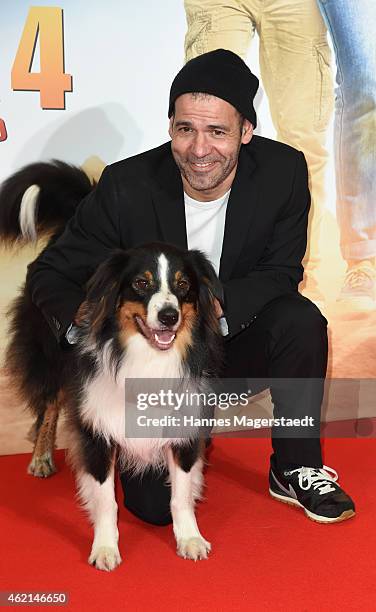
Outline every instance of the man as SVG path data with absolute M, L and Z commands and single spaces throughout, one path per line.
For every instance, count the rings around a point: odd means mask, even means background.
M 268 99 L 271 116 L 278 140 L 302 151 L 306 157 L 309 173 L 312 201 L 309 218 L 308 243 L 304 259 L 305 275 L 303 293 L 317 304 L 323 306 L 324 298 L 319 286 L 320 239 L 325 209 L 325 173 L 328 156 L 325 146 L 326 135 L 333 107 L 333 89 L 326 27 L 315 0 L 229 0 L 224 3 L 217 0 L 184 0 L 187 22 L 187 30 L 185 40 L 185 57 L 188 61 L 200 54 L 220 48 L 231 50 L 245 60 L 256 32 L 259 39 L 259 55 L 262 83 Z
M 259 82 L 243 61 L 231 51 L 218 50 L 189 61 L 177 75 L 171 87 L 169 109 L 171 141 L 157 148 L 106 168 L 96 189 L 83 201 L 62 237 L 39 258 L 28 278 L 32 299 L 43 312 L 58 340 L 63 339 L 84 296 L 82 287 L 97 266 L 114 247 L 127 248 L 155 240 L 163 240 L 179 247 L 203 247 L 217 269 L 224 288 L 224 313 L 217 304 L 226 334 L 226 362 L 224 378 L 270 378 L 276 417 L 311 417 L 316 425 L 313 435 L 289 437 L 274 427 L 270 477 L 270 492 L 277 499 L 301 505 L 310 517 L 323 522 L 340 521 L 354 515 L 354 505 L 328 472 L 323 470 L 319 434 L 320 411 L 327 360 L 327 322 L 316 306 L 296 291 L 302 276 L 301 260 L 306 246 L 306 232 L 310 198 L 307 183 L 307 169 L 303 154 L 288 146 L 253 135 L 256 119 L 253 101 Z M 122 476 L 126 507 L 142 519 L 155 524 L 167 524 L 171 519 L 169 511 L 169 490 L 165 485 L 165 476 L 150 471 L 140 479 L 126 472 Z M 284 383 L 287 379 L 295 379 L 292 385 Z
M 376 307 L 376 184 L 374 178 L 376 159 L 376 40 L 373 33 L 376 26 L 376 9 L 374 0 L 344 0 L 340 3 L 317 0 L 331 36 L 336 56 L 337 70 L 337 84 L 334 141 L 337 193 L 337 215 L 340 233 L 340 245 L 342 255 L 347 264 L 347 271 L 337 304 L 345 311 L 374 311 Z

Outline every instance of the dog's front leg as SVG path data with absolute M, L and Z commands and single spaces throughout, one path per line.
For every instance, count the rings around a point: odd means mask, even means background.
M 167 454 L 171 483 L 171 512 L 173 520 L 173 529 L 177 545 L 177 554 L 182 557 L 194 560 L 206 559 L 211 548 L 210 543 L 203 538 L 198 528 L 194 510 L 195 500 L 200 498 L 203 478 L 202 474 L 203 466 L 203 461 L 200 455 L 199 441 L 193 445 L 168 449 Z
M 114 456 L 110 464 L 106 478 L 101 482 L 94 476 L 86 471 L 80 471 L 77 475 L 78 492 L 83 504 L 87 510 L 91 521 L 94 527 L 94 538 L 90 556 L 88 561 L 99 569 L 109 571 L 115 569 L 122 561 L 118 547 L 117 508 L 117 504 L 115 499 L 114 482 Z

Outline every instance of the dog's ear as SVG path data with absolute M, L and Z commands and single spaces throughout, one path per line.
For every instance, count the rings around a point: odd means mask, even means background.
M 218 318 L 214 302 L 214 297 L 218 300 L 222 308 L 224 307 L 224 294 L 222 286 L 212 265 L 204 254 L 198 250 L 189 251 L 189 259 L 193 269 L 197 277 L 199 286 L 198 297 L 198 307 L 208 333 L 219 334 L 219 327 Z
M 213 266 L 202 252 L 198 250 L 189 251 L 189 259 L 199 279 L 200 285 L 206 287 L 212 297 L 216 297 L 223 309 L 224 305 L 224 293 L 223 288 L 215 271 Z
M 86 288 L 87 293 L 85 302 L 81 306 L 78 312 L 77 317 L 81 316 L 86 323 L 90 325 L 94 332 L 99 330 L 100 327 L 106 319 L 115 313 L 120 297 L 121 286 L 125 276 L 130 257 L 128 253 L 120 250 L 116 250 L 101 264 L 89 281 Z

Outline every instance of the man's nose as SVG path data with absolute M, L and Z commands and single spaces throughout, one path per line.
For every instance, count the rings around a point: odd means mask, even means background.
M 198 158 L 202 158 L 209 154 L 211 150 L 211 146 L 208 141 L 206 134 L 196 133 L 191 146 L 191 150 L 194 155 Z

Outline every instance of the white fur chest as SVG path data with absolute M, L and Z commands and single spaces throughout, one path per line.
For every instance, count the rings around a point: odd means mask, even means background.
M 125 384 L 132 384 L 132 379 L 180 379 L 183 375 L 183 368 L 179 351 L 173 347 L 167 351 L 161 351 L 151 347 L 147 341 L 142 336 L 137 334 L 130 339 L 125 357 L 115 378 L 109 366 L 110 342 L 105 346 L 102 354 L 98 359 L 99 368 L 97 374 L 86 386 L 80 411 L 82 420 L 92 427 L 93 431 L 103 436 L 108 443 L 114 442 L 119 446 L 122 463 L 130 463 L 138 469 L 148 464 L 155 464 L 161 462 L 161 450 L 172 441 L 168 439 L 155 437 L 150 438 L 134 437 L 126 437 L 127 420 L 134 420 L 135 415 L 129 413 L 130 408 L 125 405 Z M 137 410 L 135 405 L 132 410 Z

